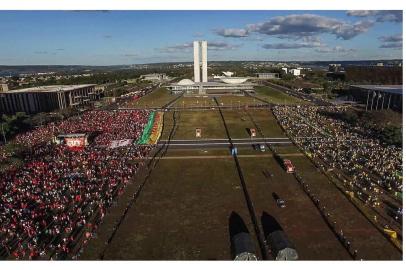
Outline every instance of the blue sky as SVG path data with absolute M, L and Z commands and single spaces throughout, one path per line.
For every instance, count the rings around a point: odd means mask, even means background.
M 61 64 L 108 65 L 165 62 L 192 61 L 191 44 L 192 40 L 207 40 L 209 48 L 208 56 L 209 60 L 269 60 L 273 61 L 310 60 L 364 60 L 402 58 L 402 13 L 397 11 L 111 11 L 107 12 L 91 11 L 0 11 L 0 65 Z

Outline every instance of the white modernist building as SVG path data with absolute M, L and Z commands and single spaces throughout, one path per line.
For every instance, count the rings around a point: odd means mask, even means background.
M 216 78 L 214 81 L 208 81 L 207 72 L 207 47 L 208 49 L 207 41 L 193 41 L 194 63 L 194 81 L 185 78 L 177 83 L 169 84 L 168 89 L 174 94 L 184 93 L 187 95 L 222 95 L 226 94 L 243 95 L 245 91 L 254 92 L 253 88 L 254 84 L 246 82 L 248 78 L 236 77 L 231 77 L 232 73 L 225 76 Z
M 292 75 L 296 76 L 300 76 L 301 74 L 301 69 L 290 69 L 289 71 Z
M 194 82 L 207 82 L 207 41 L 195 41 L 193 42 L 194 52 Z

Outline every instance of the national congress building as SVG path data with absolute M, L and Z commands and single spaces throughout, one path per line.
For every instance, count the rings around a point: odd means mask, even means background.
M 186 95 L 244 95 L 244 92 L 254 92 L 254 84 L 247 82 L 247 78 L 238 77 L 224 76 L 212 81 L 208 81 L 207 70 L 207 41 L 193 41 L 194 61 L 194 81 L 187 79 L 182 80 L 177 83 L 173 83 L 168 86 L 168 89 L 174 94 L 184 93 Z

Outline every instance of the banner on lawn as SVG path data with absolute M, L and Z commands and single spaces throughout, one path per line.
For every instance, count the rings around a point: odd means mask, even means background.
M 151 130 L 153 125 L 155 116 L 155 112 L 151 112 L 147 123 L 144 127 L 143 133 L 137 142 L 137 144 L 147 144 L 149 139 Z
M 144 128 L 143 132 L 141 136 L 137 142 L 137 144 L 156 144 L 158 141 L 161 135 L 163 126 L 163 113 L 161 112 L 152 112 L 149 117 L 149 119 L 147 123 Z
M 65 143 L 69 148 L 74 149 L 83 149 L 85 145 L 85 138 L 83 137 L 73 137 L 69 138 L 64 138 L 65 142 Z
M 156 144 L 158 141 L 161 135 L 163 126 L 163 114 L 162 112 L 158 112 L 155 116 L 153 125 L 151 130 L 149 139 L 148 143 L 151 144 Z
M 131 139 L 124 139 L 122 140 L 115 140 L 111 141 L 110 146 L 109 144 L 109 148 L 113 148 L 124 147 L 130 145 L 134 141 Z

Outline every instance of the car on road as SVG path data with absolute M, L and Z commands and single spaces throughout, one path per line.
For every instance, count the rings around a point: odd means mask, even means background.
M 280 208 L 284 208 L 286 207 L 286 203 L 284 199 L 280 198 L 279 195 L 274 192 L 272 192 L 272 196 L 276 202 L 277 206 Z
M 281 208 L 285 208 L 286 206 L 286 204 L 284 200 L 282 199 L 278 199 L 277 202 L 277 206 Z
M 265 145 L 263 144 L 260 145 L 260 150 L 261 152 L 265 152 L 266 150 Z
M 287 173 L 293 173 L 295 172 L 295 168 L 290 160 L 286 159 L 284 159 L 283 162 L 285 169 Z

